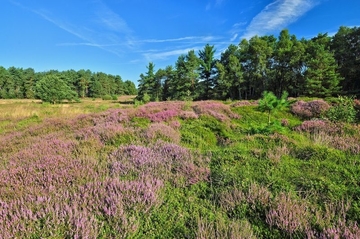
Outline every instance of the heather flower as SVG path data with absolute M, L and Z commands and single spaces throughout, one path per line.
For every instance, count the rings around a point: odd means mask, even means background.
M 168 109 L 170 110 L 166 110 L 159 112 L 151 114 L 148 116 L 151 121 L 154 122 L 159 122 L 168 121 L 168 120 L 173 118 L 178 115 L 178 112 L 172 109 Z
M 197 119 L 199 116 L 193 111 L 184 111 L 182 112 L 181 112 L 179 116 L 180 118 L 185 120 L 186 119 Z
M 213 117 L 223 122 L 227 121 L 231 118 L 232 119 L 238 119 L 241 117 L 240 116 L 232 112 L 229 105 L 226 105 L 222 103 L 213 101 L 202 101 L 194 103 L 193 108 L 194 112 L 198 115 L 208 115 Z
M 122 146 L 111 154 L 109 167 L 111 175 L 122 175 L 124 176 L 132 173 L 136 175 L 140 175 L 143 174 L 157 176 L 176 184 L 181 183 L 181 178 L 185 179 L 185 184 L 193 184 L 202 181 L 206 181 L 209 175 L 208 160 L 207 158 L 193 153 L 189 150 L 175 144 L 162 142 L 160 141 L 155 144 L 148 147 L 134 145 Z
M 295 128 L 296 131 L 300 131 L 309 133 L 313 133 L 325 130 L 329 127 L 328 122 L 327 122 L 323 120 L 310 120 L 302 122 L 302 124 L 296 127 Z
M 265 206 L 264 207 L 269 205 L 270 200 L 271 196 L 271 192 L 265 187 L 257 184 L 258 183 L 251 183 L 246 194 L 246 201 L 251 204 L 253 205 L 258 204 Z
M 175 120 L 169 122 L 169 126 L 174 129 L 179 129 L 181 127 L 181 123 L 179 121 Z
M 270 209 L 266 214 L 266 222 L 271 226 L 275 226 L 283 230 L 289 234 L 292 235 L 297 232 L 304 232 L 310 226 L 309 224 L 311 213 L 307 210 L 308 206 L 306 202 L 299 199 L 295 199 L 289 195 L 284 193 L 280 193 L 275 199 Z
M 281 119 L 281 124 L 284 128 L 285 127 L 289 126 L 289 120 L 287 119 Z
M 220 193 L 219 198 L 219 205 L 223 208 L 228 211 L 231 211 L 235 209 L 236 207 L 237 206 L 246 201 L 246 196 L 239 188 L 235 187 L 233 188 Z
M 104 143 L 105 143 L 109 141 L 118 135 L 125 133 L 126 131 L 123 126 L 119 123 L 104 123 L 102 124 L 98 124 L 94 126 L 83 128 L 80 130 L 78 130 L 76 135 L 77 139 L 87 140 L 93 138 L 100 140 L 98 141 Z
M 167 121 L 175 117 L 179 116 L 180 113 L 184 104 L 184 102 L 151 102 L 147 104 L 138 109 L 136 116 L 141 117 L 149 118 L 152 122 L 160 122 Z
M 146 131 L 146 136 L 149 141 L 152 141 L 157 139 L 161 139 L 175 143 L 179 143 L 180 141 L 180 134 L 178 131 L 171 127 L 162 123 L 154 123 L 150 125 Z
M 359 138 L 342 136 L 332 136 L 330 141 L 329 144 L 331 146 L 337 149 L 349 152 L 353 154 L 359 154 L 360 152 L 360 142 Z
M 257 106 L 258 104 L 258 102 L 256 101 L 240 100 L 242 101 L 238 101 L 232 104 L 231 103 L 231 107 L 236 107 L 251 106 Z
M 279 146 L 272 147 L 274 148 L 268 150 L 267 153 L 266 152 L 268 158 L 274 163 L 280 163 L 280 161 L 283 156 L 289 155 L 290 151 L 286 144 Z
M 300 117 L 307 119 L 313 118 L 317 118 L 319 117 L 330 108 L 329 104 L 323 100 L 316 100 L 308 102 L 305 102 L 300 100 L 300 101 L 295 102 L 290 108 L 291 112 Z

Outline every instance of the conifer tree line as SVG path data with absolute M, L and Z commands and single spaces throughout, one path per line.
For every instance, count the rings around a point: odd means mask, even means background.
M 59 90 L 59 89 L 64 91 L 64 98 L 66 99 L 90 97 L 96 98 L 100 98 L 123 95 L 135 95 L 137 91 L 135 84 L 129 80 L 123 81 L 121 77 L 100 72 L 95 73 L 88 70 L 84 70 L 82 69 L 77 71 L 73 70 L 61 71 L 52 70 L 44 72 L 36 72 L 31 68 L 26 69 L 13 67 L 5 68 L 0 65 L 0 99 L 34 99 L 38 98 L 46 93 L 51 94 L 50 92 L 41 92 L 39 91 Z M 50 83 L 47 88 L 46 83 Z M 52 102 L 52 100 L 48 100 L 47 101 Z
M 291 97 L 305 96 L 314 97 L 326 97 L 340 95 L 360 95 L 360 27 L 351 28 L 342 26 L 335 35 L 330 37 L 326 34 L 319 34 L 311 39 L 297 39 L 296 35 L 291 35 L 288 30 L 282 30 L 277 38 L 272 35 L 260 36 L 255 36 L 248 40 L 244 39 L 237 45 L 230 45 L 221 54 L 220 59 L 215 58 L 216 48 L 208 44 L 197 53 L 193 50 L 179 56 L 174 66 L 168 66 L 164 69 L 155 70 L 155 64 L 150 62 L 145 73 L 140 75 L 137 100 L 145 101 L 170 100 L 195 100 L 218 99 L 223 100 L 230 99 L 234 100 L 241 99 L 259 99 L 263 91 L 270 91 L 279 96 L 286 90 Z

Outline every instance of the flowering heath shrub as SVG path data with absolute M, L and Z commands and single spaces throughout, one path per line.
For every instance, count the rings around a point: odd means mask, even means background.
M 329 127 L 330 126 L 329 122 L 322 120 L 308 120 L 302 122 L 301 125 L 295 127 L 294 129 L 297 131 L 303 132 L 312 133 L 323 131 L 326 131 Z
M 181 136 L 179 132 L 172 127 L 163 123 L 152 123 L 147 129 L 145 133 L 146 137 L 149 141 L 150 142 L 156 141 L 160 139 L 174 143 L 179 143 L 180 141 Z
M 126 146 L 122 146 L 111 154 L 109 168 L 112 175 L 125 176 L 129 174 L 140 175 L 140 174 L 153 175 L 156 177 L 172 182 L 176 185 L 182 183 L 181 179 L 184 179 L 186 185 L 193 184 L 202 181 L 207 181 L 209 176 L 208 159 L 197 154 L 193 155 L 189 150 L 175 144 L 169 143 L 165 143 L 160 141 L 150 147 L 132 145 Z
M 271 208 L 266 215 L 266 222 L 271 226 L 275 226 L 285 231 L 290 235 L 292 235 L 297 232 L 303 232 L 309 227 L 310 217 L 311 214 L 308 210 L 308 206 L 306 202 L 301 200 L 292 198 L 289 194 L 282 193 L 276 197 Z
M 181 112 L 179 116 L 180 118 L 185 120 L 186 119 L 197 119 L 199 116 L 193 111 L 184 111 L 182 112 Z
M 181 123 L 177 120 L 174 120 L 169 122 L 169 126 L 174 129 L 179 129 L 181 127 Z
M 360 153 L 360 139 L 355 137 L 342 136 L 333 136 L 330 141 L 329 145 L 337 149 L 351 153 L 356 155 Z
M 182 110 L 184 103 L 185 102 L 151 102 L 147 104 L 142 106 L 138 109 L 138 110 L 136 114 L 137 117 L 142 117 L 150 119 L 153 122 L 162 122 L 167 121 L 179 115 Z
M 231 107 L 235 107 L 250 106 L 257 106 L 258 104 L 258 102 L 256 101 L 240 100 L 242 101 L 238 101 L 232 104 L 231 103 Z
M 322 116 L 330 107 L 328 103 L 323 100 L 316 100 L 308 102 L 305 102 L 300 100 L 291 105 L 290 109 L 292 113 L 304 119 L 318 118 Z
M 229 105 L 226 105 L 222 103 L 213 101 L 198 101 L 200 102 L 195 102 L 193 105 L 193 109 L 196 114 L 200 116 L 201 115 L 206 115 L 211 116 L 217 119 L 222 122 L 227 121 L 230 119 L 238 119 L 241 117 L 237 114 L 232 112 Z

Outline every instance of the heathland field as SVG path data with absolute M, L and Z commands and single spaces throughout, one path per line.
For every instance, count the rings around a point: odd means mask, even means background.
M 0 106 L 0 238 L 360 238 L 360 128 L 356 110 L 360 103 L 347 98 L 332 99 L 327 101 L 319 99 L 292 99 L 287 106 L 277 110 L 260 106 L 265 102 L 257 101 L 179 101 L 153 102 L 142 105 L 134 105 L 130 96 L 116 101 L 84 100 L 80 103 L 45 104 L 34 100 L 1 100 Z

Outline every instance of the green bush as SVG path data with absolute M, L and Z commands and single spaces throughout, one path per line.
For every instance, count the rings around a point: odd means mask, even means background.
M 133 127 L 146 128 L 147 128 L 150 123 L 150 120 L 148 118 L 138 117 L 134 117 L 131 119 L 131 123 Z
M 334 122 L 343 122 L 350 123 L 355 122 L 357 113 L 356 109 L 354 107 L 354 103 L 353 98 L 344 96 L 339 96 L 338 99 L 338 103 L 334 106 L 329 109 L 326 113 L 326 117 L 330 120 Z
M 286 131 L 286 127 L 283 126 L 281 122 L 277 121 L 275 121 L 269 124 L 252 125 L 247 129 L 246 133 L 250 134 L 251 135 L 258 134 L 262 134 L 267 135 L 275 133 L 283 133 Z
M 145 93 L 142 99 L 142 100 L 145 104 L 151 101 L 151 96 L 149 94 Z
M 72 101 L 77 99 L 77 93 L 71 89 L 71 87 L 63 80 L 59 77 L 55 75 L 45 75 L 37 82 L 35 86 L 35 90 L 36 96 L 42 100 L 43 102 L 47 102 L 52 104 L 59 103 L 60 103 L 65 100 Z
M 334 161 L 344 161 L 346 157 L 344 153 L 340 151 L 335 149 L 322 146 L 319 146 L 315 145 L 313 146 L 309 146 L 301 147 L 293 149 L 293 153 L 292 151 L 293 156 L 299 159 L 304 160 L 312 160 L 327 161 L 325 160 Z
M 135 99 L 134 102 L 134 106 L 137 107 L 142 105 L 145 103 L 143 101 Z
M 102 100 L 112 100 L 112 96 L 110 95 L 104 95 L 103 97 L 102 95 Z

